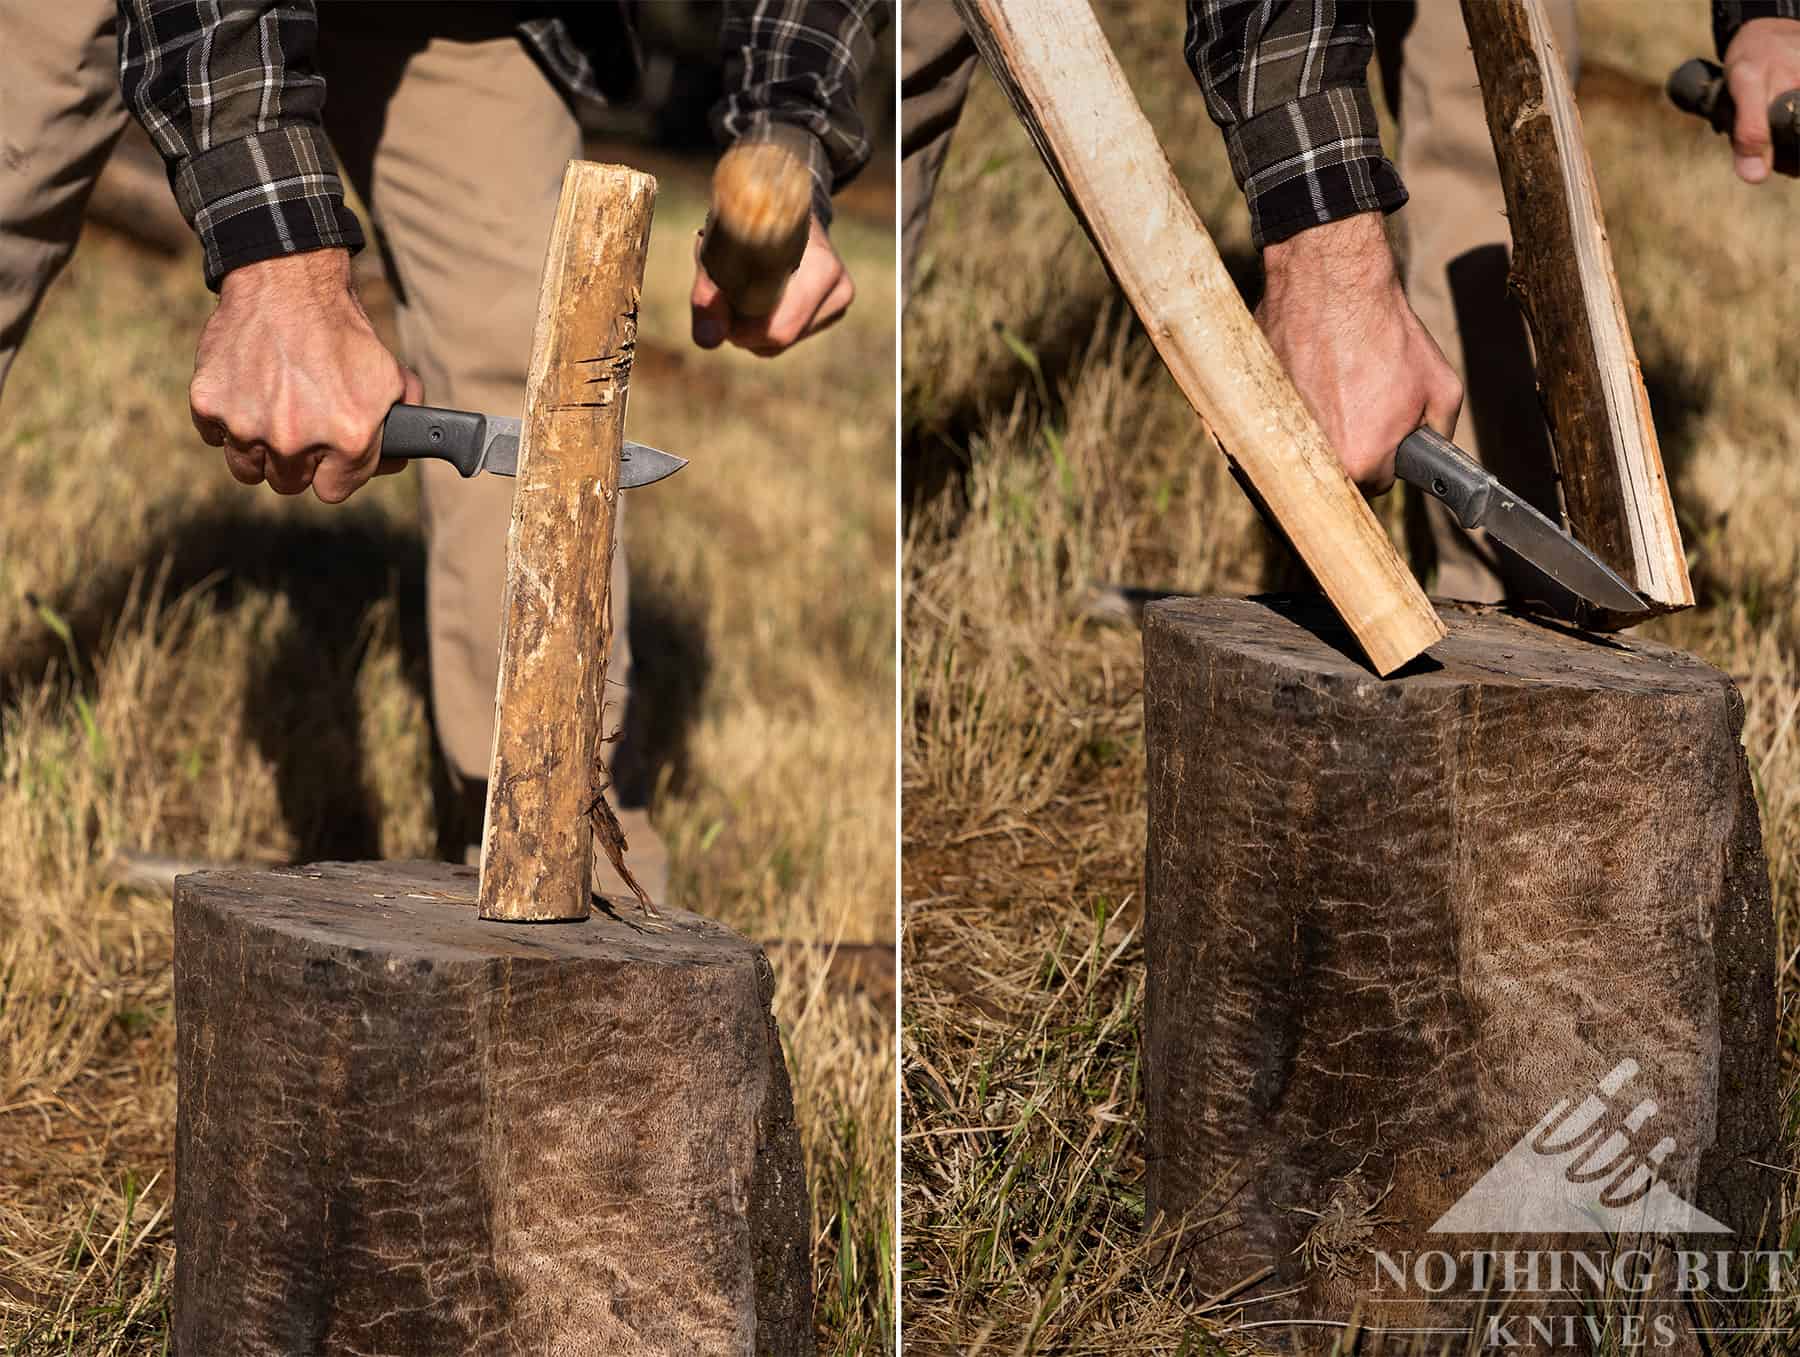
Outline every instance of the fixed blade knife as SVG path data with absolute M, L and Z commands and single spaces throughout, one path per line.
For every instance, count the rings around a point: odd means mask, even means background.
M 390 409 L 382 430 L 381 456 L 402 459 L 436 459 L 449 462 L 466 478 L 485 472 L 510 477 L 516 475 L 522 419 L 399 403 Z M 621 448 L 620 489 L 640 488 L 665 478 L 686 465 L 687 460 L 626 439 Z
M 1396 451 L 1395 469 L 1397 476 L 1443 502 L 1465 530 L 1480 527 L 1581 600 L 1610 613 L 1650 612 L 1650 606 L 1628 583 L 1590 551 L 1440 435 L 1423 426 L 1408 436 Z

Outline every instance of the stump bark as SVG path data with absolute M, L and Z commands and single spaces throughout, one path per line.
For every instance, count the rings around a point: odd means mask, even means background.
M 324 864 L 300 869 L 215 871 L 181 878 L 176 885 L 175 987 L 178 1054 L 176 1342 L 184 1357 L 236 1354 L 794 1354 L 813 1352 L 807 1199 L 790 1089 L 771 1008 L 772 972 L 756 945 L 701 917 L 665 908 L 666 931 L 645 931 L 629 904 L 578 923 L 539 926 L 477 922 L 475 870 L 441 864 Z
M 1349 1320 L 1392 1327 L 1469 1325 L 1476 1311 L 1460 1288 L 1435 1297 L 1382 1271 L 1376 1252 L 1411 1261 L 1430 1251 L 1605 1249 L 1596 1220 L 1626 1237 L 1674 1244 L 1682 1226 L 1707 1249 L 1751 1249 L 1777 1198 L 1778 1129 L 1772 915 L 1756 805 L 1740 737 L 1744 705 L 1729 678 L 1686 654 L 1643 640 L 1581 636 L 1473 605 L 1440 604 L 1448 638 L 1393 680 L 1376 681 L 1354 657 L 1354 641 L 1321 601 L 1180 599 L 1150 605 L 1145 620 L 1148 841 L 1146 900 L 1147 1205 L 1153 1220 L 1191 1226 L 1175 1245 L 1209 1296 L 1269 1270 L 1243 1297 L 1259 1319 Z M 1336 1330 L 1293 1329 L 1295 1350 L 1329 1351 Z M 1523 1294 L 1514 1313 L 1568 1316 L 1571 1305 Z M 1651 1293 L 1668 1302 L 1667 1265 Z

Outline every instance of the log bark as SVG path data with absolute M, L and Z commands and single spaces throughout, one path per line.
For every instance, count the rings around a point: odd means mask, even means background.
M 1168 1223 L 1211 1221 L 1179 1245 L 1203 1293 L 1216 1294 L 1267 1267 L 1254 1318 L 1346 1321 L 1359 1304 L 1367 1326 L 1469 1325 L 1473 1311 L 1462 1283 L 1432 1303 L 1380 1273 L 1374 1250 L 1399 1258 L 1490 1247 L 1597 1250 L 1605 1239 L 1569 1225 L 1612 1180 L 1570 1186 L 1566 1162 L 1534 1153 L 1510 1162 L 1529 1182 L 1485 1177 L 1563 1100 L 1565 1113 L 1613 1076 L 1607 1131 L 1651 1097 L 1656 1113 L 1631 1139 L 1636 1152 L 1673 1137 L 1656 1171 L 1666 1188 L 1737 1232 L 1694 1247 L 1748 1249 L 1776 1200 L 1779 1133 L 1771 902 L 1756 805 L 1740 739 L 1743 705 L 1729 678 L 1687 655 L 1646 641 L 1595 641 L 1473 605 L 1444 605 L 1449 636 L 1413 674 L 1379 685 L 1344 654 L 1351 638 L 1316 601 L 1276 599 L 1160 601 L 1145 611 L 1148 791 L 1146 1059 L 1148 1210 Z M 1616 1223 L 1622 1236 L 1659 1222 L 1638 1216 Z M 1329 1350 L 1336 1331 L 1318 1328 L 1316 1349 Z M 1537 1313 L 1530 1296 L 1515 1298 L 1515 1314 Z
M 178 1061 L 175 1348 L 183 1357 L 504 1354 L 812 1353 L 807 1197 L 789 1085 L 770 1005 L 773 975 L 757 947 L 719 925 L 670 908 L 658 933 L 606 914 L 553 928 L 477 922 L 472 868 L 415 862 L 222 871 L 180 878 L 176 889 L 174 966 Z
M 1377 673 L 1388 674 L 1416 657 L 1443 635 L 1433 610 L 1362 497 L 1349 480 L 1245 305 L 1132 93 L 1086 0 L 955 0 L 959 14 L 1076 214 L 1182 390 L 1259 503 L 1286 536 L 1354 634 Z
M 600 749 L 605 718 L 604 681 L 612 628 L 608 596 L 619 469 L 643 271 L 656 189 L 654 178 L 622 167 L 569 162 L 546 257 L 529 371 L 506 572 L 493 756 L 483 834 L 480 904 L 482 918 L 513 920 L 584 919 L 589 911 L 591 816 L 607 785 Z
M 1511 285 L 1518 295 L 1536 344 L 1542 398 L 1551 429 L 1569 523 L 1574 535 L 1632 584 L 1660 613 L 1693 606 L 1693 592 L 1651 412 L 1612 261 L 1598 190 L 1565 66 L 1540 0 L 1464 0 L 1463 7 L 1503 184 L 1514 241 Z

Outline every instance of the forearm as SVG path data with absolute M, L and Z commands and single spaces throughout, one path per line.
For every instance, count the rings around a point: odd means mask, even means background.
M 862 80 L 874 60 L 877 38 L 892 14 L 890 0 L 730 0 L 725 9 L 721 30 L 726 93 L 711 115 L 715 132 L 725 145 L 748 139 L 770 139 L 788 146 L 810 169 L 814 183 L 814 210 L 823 222 L 831 221 L 830 195 L 848 183 L 867 162 L 871 148 L 857 103 Z
M 1253 241 L 1260 249 L 1317 226 L 1367 212 L 1391 212 L 1406 202 L 1406 191 L 1395 168 L 1383 153 L 1365 73 L 1374 43 L 1367 0 L 1308 0 L 1275 7 L 1252 0 L 1188 0 L 1187 61 L 1206 99 L 1209 114 L 1224 134 L 1233 172 L 1250 208 Z
M 1448 438 L 1453 434 L 1462 394 L 1460 383 L 1406 301 L 1379 213 L 1370 212 L 1328 223 L 1269 246 L 1263 254 L 1267 284 L 1256 319 L 1353 480 L 1368 493 L 1381 493 L 1392 484 L 1394 452 L 1404 438 L 1423 423 Z
M 311 3 L 172 4 L 164 0 L 119 0 L 121 90 L 126 104 L 147 130 L 165 161 L 179 207 L 202 241 L 207 283 L 216 290 L 231 269 L 272 258 L 326 248 L 360 249 L 364 238 L 346 200 L 322 122 L 325 84 L 313 65 L 318 19 Z

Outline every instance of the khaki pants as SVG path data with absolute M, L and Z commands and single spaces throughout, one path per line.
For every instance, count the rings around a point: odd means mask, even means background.
M 902 306 L 910 299 L 915 281 L 915 262 L 924 237 L 937 182 L 978 61 L 978 55 L 949 0 L 902 0 L 900 17 L 902 122 L 901 218 Z
M 521 412 L 542 263 L 565 163 L 580 154 L 580 133 L 573 113 L 513 33 L 503 6 L 424 6 L 378 25 L 347 5 L 324 10 L 319 64 L 328 81 L 327 125 L 347 176 L 367 205 L 398 306 L 401 359 L 419 371 L 432 404 L 509 414 Z M 72 251 L 90 191 L 127 117 L 117 86 L 115 10 L 112 0 L 0 0 L 0 26 L 7 52 L 0 104 L 0 383 L 43 294 Z M 490 765 L 502 587 L 512 481 L 486 474 L 465 482 L 445 463 L 420 466 L 422 509 L 428 545 L 428 625 L 434 722 L 450 770 L 469 783 L 484 782 Z M 631 672 L 625 551 L 615 551 L 612 587 L 615 631 L 608 685 L 621 712 Z
M 1373 7 L 1384 86 L 1401 128 L 1398 167 L 1412 197 L 1398 219 L 1406 241 L 1404 280 L 1414 309 L 1464 381 L 1467 394 L 1456 440 L 1521 494 L 1555 516 L 1557 504 L 1552 461 L 1537 398 L 1528 337 L 1518 307 L 1504 289 L 1510 242 L 1503 195 L 1472 58 L 1456 0 L 1387 0 Z M 902 295 L 909 297 L 935 185 L 978 57 L 947 0 L 902 0 Z M 1430 501 L 1407 527 L 1414 566 L 1442 595 L 1479 601 L 1498 601 L 1512 578 L 1525 578 L 1530 569 L 1461 529 L 1439 503 Z M 1578 62 L 1574 0 L 1546 0 L 1546 7 L 1572 74 Z
M 1537 394 L 1529 338 L 1521 311 L 1505 288 L 1511 241 L 1500 178 L 1460 8 L 1453 0 L 1390 1 L 1373 6 L 1384 87 L 1401 129 L 1397 165 L 1412 198 L 1398 216 L 1405 243 L 1404 280 L 1411 304 L 1465 384 L 1465 403 L 1456 434 L 1457 443 L 1513 489 L 1555 519 L 1559 514 L 1553 460 Z M 1479 534 L 1464 531 L 1439 501 L 1411 495 L 1408 538 L 1416 570 L 1428 578 L 1435 564 L 1434 592 L 1445 597 L 1496 602 L 1536 577 L 1532 569 Z M 1573 79 L 1579 62 L 1574 0 L 1545 0 L 1545 7 Z

